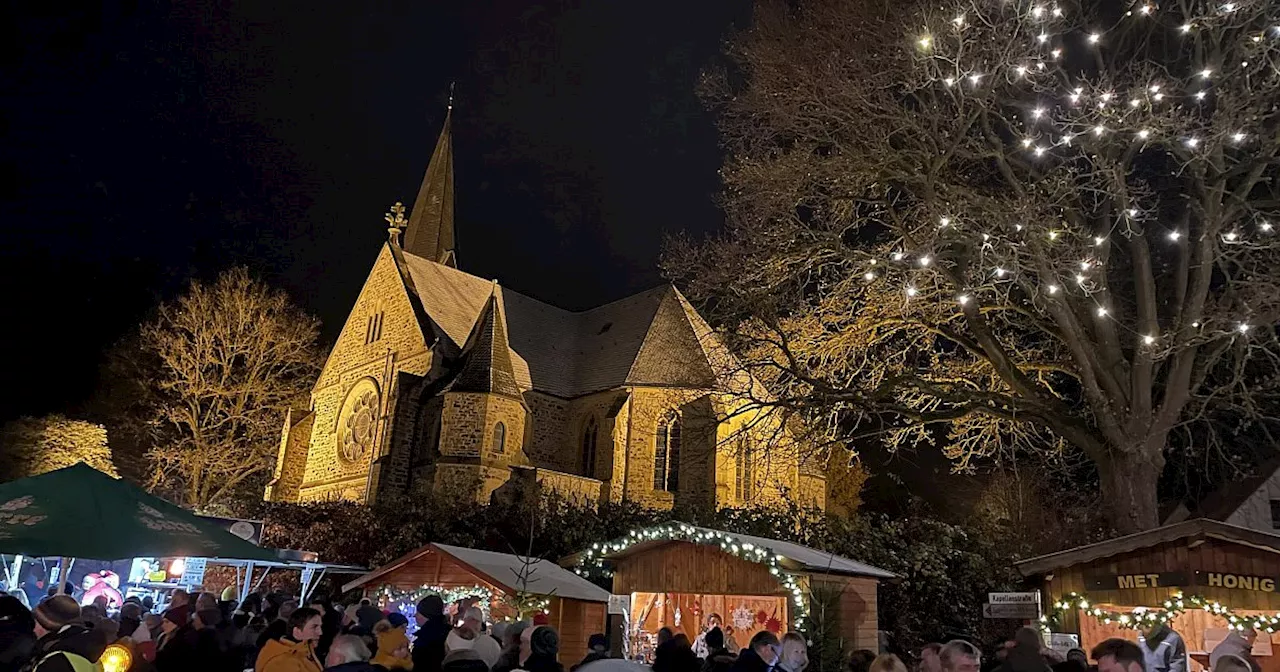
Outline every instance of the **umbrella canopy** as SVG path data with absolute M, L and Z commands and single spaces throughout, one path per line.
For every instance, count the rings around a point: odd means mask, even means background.
M 138 557 L 171 556 L 216 557 L 255 560 L 277 559 L 272 551 L 253 545 L 175 505 L 145 492 L 127 481 L 111 477 L 83 463 L 35 476 L 0 484 L 0 551 L 35 556 L 62 556 L 101 560 L 117 560 Z

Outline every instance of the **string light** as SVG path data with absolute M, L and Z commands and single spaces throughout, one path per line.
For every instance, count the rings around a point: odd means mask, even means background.
M 1094 239 L 1095 246 L 1102 246 L 1106 242 L 1106 238 L 1101 236 L 1095 236 Z
M 922 49 L 926 49 L 930 48 L 931 42 L 931 38 L 928 36 L 924 36 L 919 39 L 919 44 Z
M 786 570 L 783 564 L 786 558 L 767 548 L 747 542 L 731 534 L 715 530 L 707 530 L 682 523 L 670 523 L 647 528 L 634 529 L 621 538 L 602 543 L 594 543 L 588 551 L 580 556 L 575 571 L 581 575 L 609 575 L 609 571 L 605 566 L 606 556 L 620 553 L 638 544 L 678 541 L 707 546 L 718 547 L 720 551 L 737 558 L 765 566 L 771 575 L 776 578 L 784 591 L 791 595 L 795 626 L 802 629 L 808 616 L 808 603 L 799 577 Z
M 1087 40 L 1090 44 L 1097 44 L 1100 40 L 1100 34 L 1096 33 L 1090 33 Z
M 892 259 L 895 261 L 900 261 L 905 257 L 904 253 L 899 251 L 892 254 Z
M 1237 330 L 1242 334 L 1247 333 L 1251 326 L 1246 323 L 1241 323 L 1237 326 Z
M 1185 142 L 1186 145 L 1191 148 L 1196 148 L 1199 144 L 1200 140 L 1197 137 L 1193 136 L 1186 139 Z
M 1212 73 L 1212 69 L 1206 68 L 1201 70 L 1199 74 L 1202 78 L 1209 78 Z
M 863 274 L 864 279 L 868 281 L 873 281 L 876 277 L 876 273 L 869 271 Z
M 1181 233 L 1177 230 L 1169 232 L 1168 237 L 1171 241 L 1178 241 L 1181 235 Z
M 1143 341 L 1145 345 L 1151 345 L 1155 343 L 1156 337 L 1152 335 L 1143 335 Z
M 1108 309 L 1099 305 L 1096 312 L 1099 317 L 1105 317 L 1108 313 Z
M 1048 289 L 1048 293 L 1052 295 L 1057 293 L 1059 290 L 1059 286 L 1054 284 L 1050 284 L 1047 288 Z
M 918 261 L 921 267 L 928 267 L 932 260 L 930 256 L 924 254 Z
M 1183 33 L 1189 33 L 1192 28 L 1192 24 L 1188 23 L 1184 23 L 1184 24 L 1180 26 L 1179 30 Z
M 940 227 L 946 228 L 951 222 L 950 217 L 942 216 L 939 221 Z
M 962 294 L 957 296 L 957 300 L 960 305 L 965 305 L 969 302 L 970 298 L 967 294 Z
M 1268 221 L 1264 220 L 1259 226 L 1260 230 L 1264 232 L 1272 232 L 1273 225 Z
M 1139 139 L 1143 139 L 1143 140 L 1147 139 L 1150 135 L 1150 131 L 1146 129 L 1141 129 L 1143 130 L 1138 131 L 1137 135 Z
M 913 297 L 917 295 L 918 291 L 914 286 L 908 286 L 905 291 L 908 297 Z
M 1242 132 L 1237 132 L 1232 135 L 1232 140 L 1237 143 L 1243 142 L 1247 136 Z

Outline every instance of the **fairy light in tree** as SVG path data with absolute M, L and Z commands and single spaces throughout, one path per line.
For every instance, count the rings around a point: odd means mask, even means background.
M 909 297 L 915 297 L 918 293 L 917 287 L 912 286 L 908 286 L 905 290 L 906 295 Z
M 1146 129 L 1142 129 L 1137 132 L 1137 138 L 1144 140 L 1148 139 L 1150 135 L 1150 131 Z
M 945 228 L 951 224 L 951 218 L 944 216 L 939 219 L 939 223 L 940 227 Z
M 1054 284 L 1050 284 L 1047 288 L 1049 294 L 1052 295 L 1056 294 L 1060 289 L 1058 285 Z
M 1087 40 L 1089 44 L 1096 44 L 1101 40 L 1101 35 L 1095 32 L 1088 35 Z
M 872 281 L 876 278 L 876 274 L 871 271 L 867 271 L 863 276 L 866 281 Z
M 1185 33 L 1183 34 L 1189 33 L 1192 29 L 1192 23 L 1183 23 L 1179 28 L 1180 32 Z
M 903 252 L 897 251 L 892 254 L 891 257 L 894 261 L 901 261 L 905 256 Z
M 1109 311 L 1106 307 L 1100 306 L 1096 309 L 1096 314 L 1100 317 L 1106 317 Z
M 1210 68 L 1206 68 L 1200 71 L 1199 76 L 1206 79 L 1210 77 L 1213 71 Z
M 963 306 L 967 304 L 970 300 L 970 296 L 966 294 L 962 294 L 957 296 L 957 300 L 959 304 Z
M 932 43 L 931 37 L 926 35 L 920 38 L 918 42 L 919 46 L 923 49 L 929 49 Z
M 1260 230 L 1268 233 L 1272 231 L 1273 225 L 1268 221 L 1263 220 L 1259 226 Z
M 1232 141 L 1238 144 L 1244 141 L 1247 137 L 1245 133 L 1241 132 L 1237 132 L 1232 134 Z
M 932 260 L 929 255 L 924 255 L 919 258 L 918 262 L 921 267 L 925 267 L 929 266 Z
M 1077 274 L 1075 277 L 1077 284 L 1082 285 L 1087 281 L 1087 277 L 1082 274 Z
M 1177 242 L 1180 238 L 1182 232 L 1175 230 L 1168 233 L 1168 238 L 1172 241 Z
M 1244 334 L 1248 332 L 1250 328 L 1250 325 L 1246 323 L 1240 323 L 1237 327 L 1237 331 L 1242 334 Z
M 1095 246 L 1102 246 L 1106 242 L 1106 238 L 1102 236 L 1094 236 L 1094 242 Z
M 1184 143 L 1190 148 L 1195 149 L 1200 143 L 1200 138 L 1192 136 L 1185 139 Z
M 1153 345 L 1156 341 L 1156 337 L 1152 335 L 1148 334 L 1143 336 L 1143 343 L 1146 345 Z

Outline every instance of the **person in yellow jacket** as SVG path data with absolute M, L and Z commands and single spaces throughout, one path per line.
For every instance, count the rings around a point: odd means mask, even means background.
M 254 668 L 255 672 L 322 672 L 322 667 L 315 653 L 315 645 L 321 636 L 322 626 L 322 618 L 320 612 L 308 607 L 296 609 L 289 618 L 287 635 L 278 639 L 268 640 L 259 653 Z
M 389 670 L 412 670 L 413 662 L 410 656 L 409 640 L 404 628 L 392 627 L 377 632 L 377 652 L 369 662 L 375 665 L 379 665 Z

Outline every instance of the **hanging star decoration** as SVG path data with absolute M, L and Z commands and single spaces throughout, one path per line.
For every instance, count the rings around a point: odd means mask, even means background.
M 624 551 L 635 545 L 655 541 L 680 541 L 717 547 L 723 552 L 737 558 L 765 566 L 789 595 L 796 628 L 802 628 L 808 616 L 808 603 L 798 577 L 786 571 L 782 564 L 784 557 L 758 545 L 743 541 L 731 534 L 712 530 L 701 530 L 685 523 L 663 525 L 633 530 L 620 539 L 601 543 L 595 543 L 583 553 L 575 570 L 579 575 L 590 578 L 611 576 L 612 572 L 606 567 L 606 556 Z
M 1280 630 L 1280 612 L 1273 616 L 1237 614 L 1218 601 L 1195 595 L 1186 596 L 1179 592 L 1163 602 L 1162 608 L 1155 609 L 1137 608 L 1127 611 L 1122 611 L 1100 607 L 1086 595 L 1072 592 L 1052 602 L 1052 611 L 1040 617 L 1040 628 L 1047 632 L 1061 625 L 1062 616 L 1074 609 L 1093 617 L 1104 624 L 1116 624 L 1123 628 L 1140 629 L 1157 624 L 1167 624 L 1188 611 L 1201 610 L 1224 619 L 1230 628 L 1238 630 L 1253 629 L 1259 632 L 1273 633 Z

